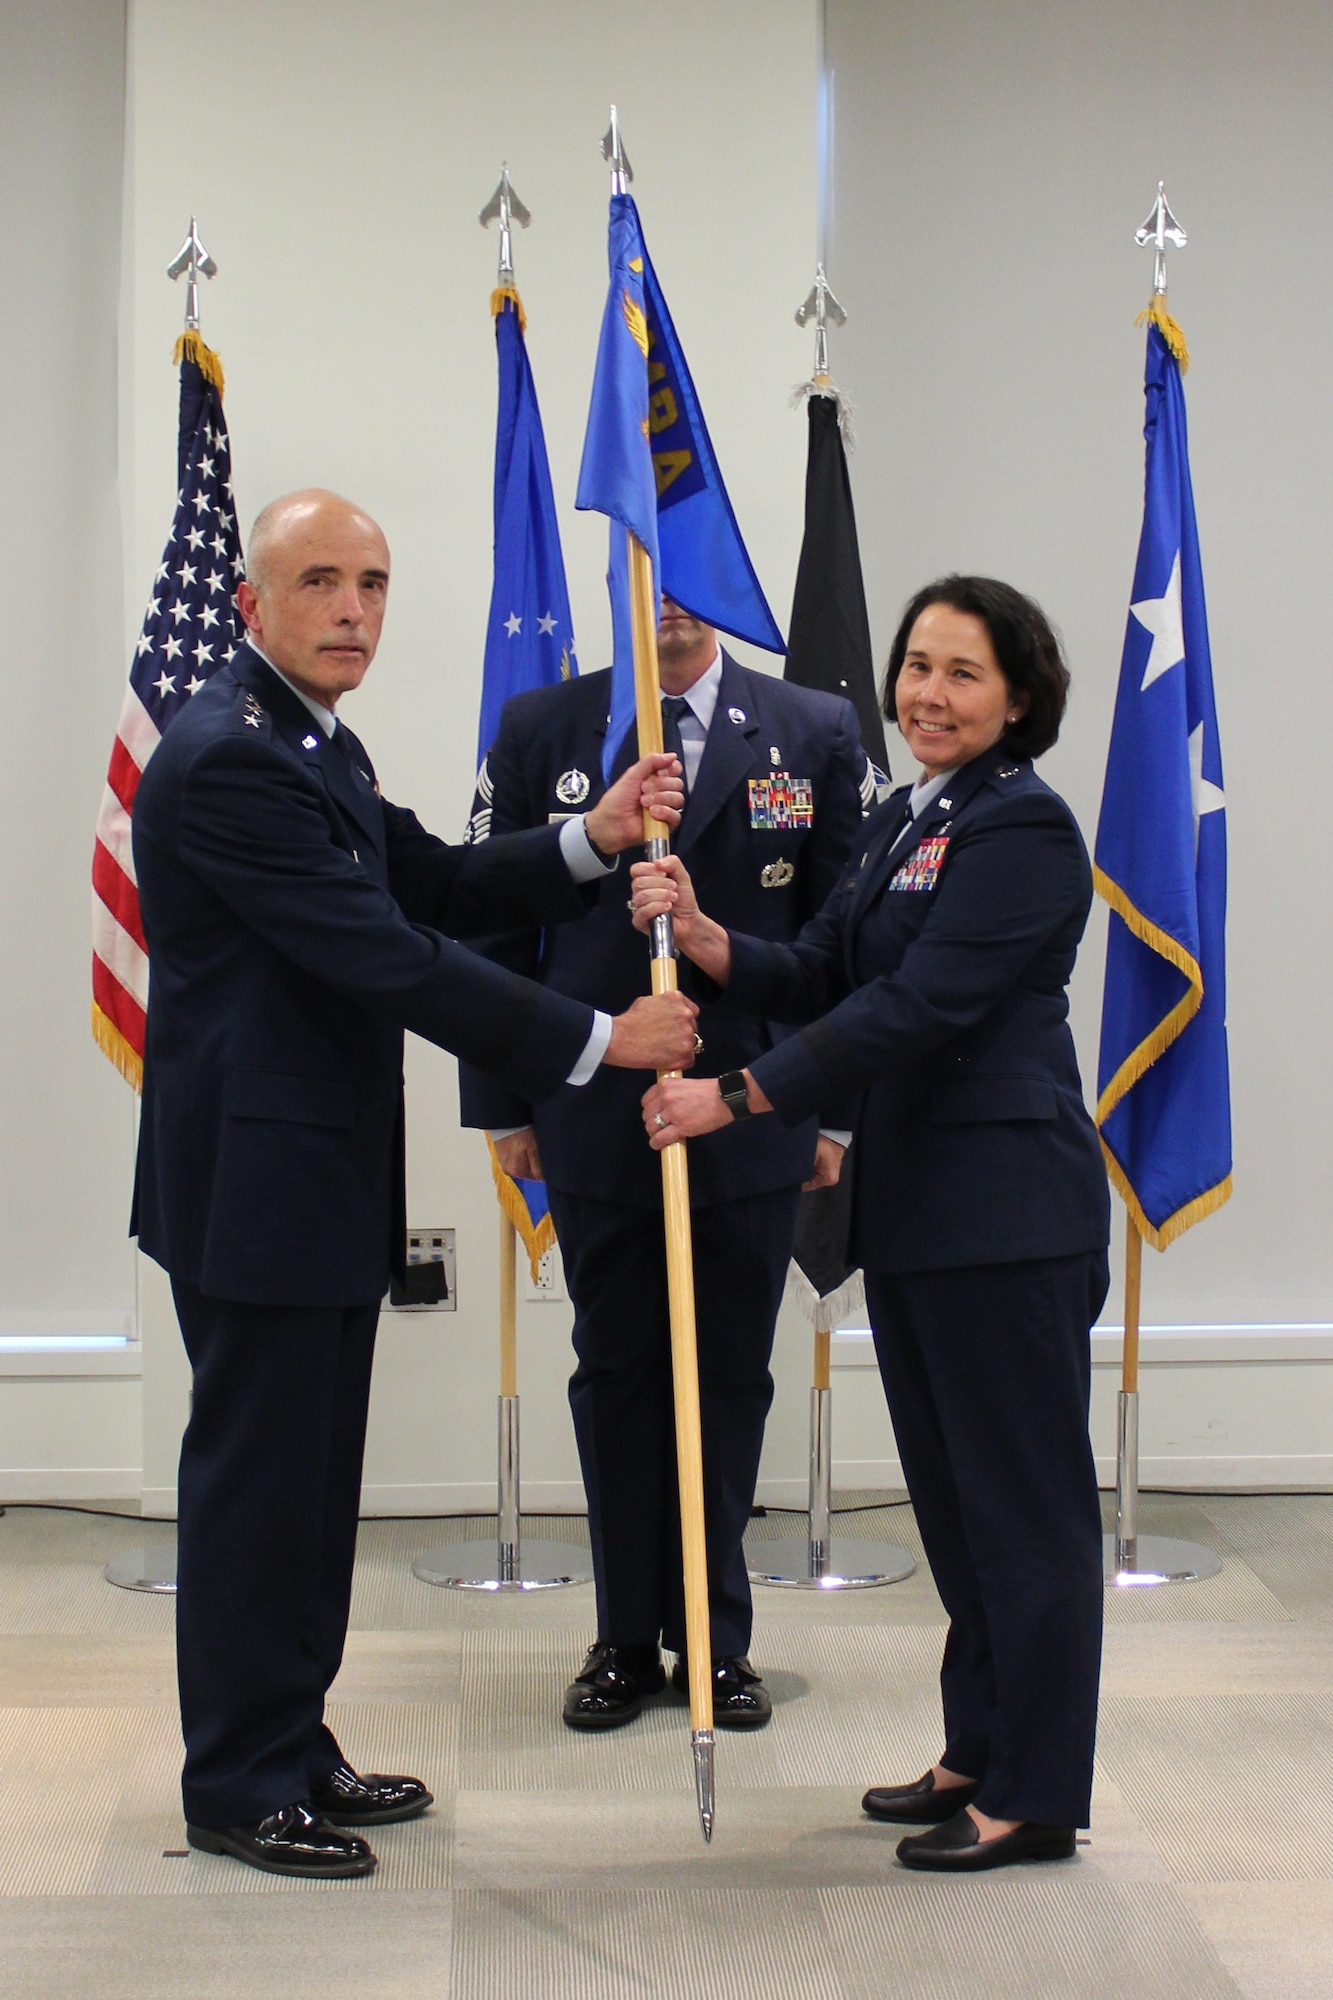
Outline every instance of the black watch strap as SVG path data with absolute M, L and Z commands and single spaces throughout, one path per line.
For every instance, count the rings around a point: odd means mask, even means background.
M 739 1121 L 752 1116 L 748 1102 L 746 1078 L 743 1071 L 735 1071 L 719 1075 L 718 1085 L 721 1098 L 730 1111 L 734 1120 Z

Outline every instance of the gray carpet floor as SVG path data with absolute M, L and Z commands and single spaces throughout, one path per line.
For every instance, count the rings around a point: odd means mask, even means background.
M 417 1582 L 409 1565 L 424 1548 L 477 1535 L 477 1523 L 367 1522 L 362 1529 L 347 1662 L 331 1697 L 335 1730 L 361 1768 L 420 1771 L 438 1800 L 424 1820 L 376 1834 L 380 1871 L 365 1883 L 311 1887 L 182 1850 L 170 1600 L 112 1590 L 100 1575 L 107 1558 L 171 1531 L 134 1520 L 13 1509 L 0 1522 L 0 1990 L 8 2000 L 491 2000 L 1117 2000 L 1328 2000 L 1333 1993 L 1333 1496 L 1148 1498 L 1141 1528 L 1209 1543 L 1225 1557 L 1221 1576 L 1202 1584 L 1110 1595 L 1093 1827 L 1076 1860 L 955 1882 L 907 1874 L 893 1863 L 894 1832 L 859 1817 L 865 1784 L 913 1775 L 936 1755 L 941 1608 L 924 1565 L 904 1584 L 837 1595 L 758 1590 L 754 1655 L 776 1699 L 773 1725 L 754 1737 L 718 1737 L 718 1832 L 706 1850 L 696 1829 L 685 1704 L 668 1697 L 629 1728 L 591 1741 L 561 1728 L 559 1698 L 593 1631 L 591 1587 L 504 1598 L 437 1590 Z M 866 1505 L 838 1523 L 846 1533 L 920 1547 L 908 1508 Z M 581 1521 L 530 1520 L 528 1534 L 587 1540 Z M 792 1532 L 790 1517 L 755 1522 L 755 1538 Z

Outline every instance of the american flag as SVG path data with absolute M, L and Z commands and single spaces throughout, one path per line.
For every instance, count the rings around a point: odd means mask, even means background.
M 131 666 L 97 825 L 93 872 L 93 1034 L 99 1045 L 136 1089 L 141 1086 L 149 970 L 131 849 L 131 815 L 141 772 L 173 716 L 234 653 L 242 634 L 233 596 L 244 566 L 232 492 L 230 452 L 222 405 L 223 376 L 217 357 L 192 333 L 178 344 L 180 383 L 177 504 L 171 533 L 158 568 Z

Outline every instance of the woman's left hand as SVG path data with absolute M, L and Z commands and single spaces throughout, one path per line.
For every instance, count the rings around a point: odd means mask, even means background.
M 643 1117 L 651 1146 L 658 1151 L 679 1140 L 708 1133 L 732 1122 L 732 1114 L 721 1098 L 715 1079 L 666 1079 L 651 1087 L 643 1097 Z

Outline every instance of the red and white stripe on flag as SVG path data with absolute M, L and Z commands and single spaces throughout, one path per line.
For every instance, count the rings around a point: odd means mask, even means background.
M 176 349 L 180 373 L 177 500 L 171 535 L 160 563 L 133 658 L 97 823 L 92 877 L 93 941 L 92 1028 L 97 1043 L 136 1089 L 141 1088 L 147 1017 L 149 968 L 132 853 L 131 822 L 140 777 L 169 722 L 232 657 L 242 636 L 233 594 L 244 567 L 232 493 L 229 444 L 222 409 L 223 376 L 219 361 L 194 332 L 185 334 Z

